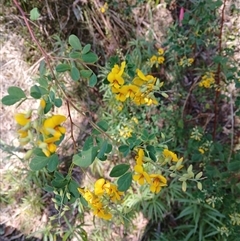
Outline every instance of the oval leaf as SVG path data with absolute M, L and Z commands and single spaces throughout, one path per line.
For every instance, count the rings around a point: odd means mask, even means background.
M 59 72 L 64 72 L 72 70 L 71 69 L 70 65 L 66 64 L 60 64 L 56 66 L 56 71 Z
M 88 45 L 85 45 L 82 51 L 82 54 L 86 54 L 90 51 L 91 47 L 91 44 L 86 44 Z
M 131 185 L 132 183 L 132 174 L 133 173 L 130 172 L 126 173 L 118 179 L 117 183 L 118 185 L 118 190 L 121 191 L 127 191 Z
M 71 45 L 72 48 L 78 50 L 82 50 L 82 46 L 80 41 L 78 37 L 75 35 L 71 35 L 69 36 L 69 40 L 68 40 L 70 45 Z
M 70 75 L 71 75 L 71 77 L 74 81 L 78 81 L 80 78 L 80 73 L 78 69 L 74 66 L 75 67 L 72 67 Z
M 92 74 L 92 71 L 90 70 L 81 70 L 80 73 L 81 77 L 85 78 L 89 78 Z
M 22 99 L 20 97 L 20 99 L 17 97 L 9 95 L 5 96 L 4 96 L 1 101 L 2 101 L 3 104 L 9 106 L 10 106 L 16 103 Z
M 110 177 L 118 177 L 122 176 L 125 172 L 127 172 L 130 166 L 129 164 L 120 164 L 114 167 L 113 168 L 110 173 Z
M 48 164 L 49 158 L 47 157 L 39 156 L 35 156 L 31 161 L 29 167 L 30 165 L 30 167 L 33 171 L 37 171 L 42 169 L 43 168 Z
M 56 170 L 59 162 L 59 159 L 57 154 L 54 154 L 50 156 L 48 160 L 48 162 L 47 169 L 50 171 L 48 172 L 52 172 Z
M 8 91 L 9 95 L 17 97 L 20 99 L 22 98 L 26 98 L 26 96 L 24 92 L 21 88 L 13 86 L 12 86 L 10 87 L 9 87 L 7 91 Z
M 94 87 L 96 85 L 97 81 L 97 76 L 94 74 L 92 74 L 89 80 L 89 85 L 90 87 Z
M 98 56 L 94 53 L 92 52 L 88 52 L 90 53 L 84 54 L 82 56 L 82 60 L 86 63 L 94 63 L 98 60 Z

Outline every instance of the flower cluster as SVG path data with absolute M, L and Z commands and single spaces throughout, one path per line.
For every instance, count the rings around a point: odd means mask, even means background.
M 230 215 L 229 216 L 231 220 L 232 225 L 235 225 L 240 226 L 240 213 L 235 213 L 237 212 L 233 213 Z
M 164 163 L 167 163 L 171 165 L 169 169 L 174 172 L 179 170 L 183 168 L 182 161 L 183 163 L 183 158 L 181 158 L 179 159 L 175 153 L 167 149 L 164 149 L 162 154 L 163 154 L 164 159 Z M 176 165 L 172 165 L 172 162 L 176 163 L 174 164 Z M 173 177 L 176 175 L 170 175 Z
M 44 120 L 42 128 L 39 130 L 41 131 L 43 140 L 41 141 L 39 141 L 39 146 L 47 157 L 56 152 L 57 147 L 56 142 L 58 142 L 65 133 L 66 131 L 66 129 L 60 125 L 66 120 L 66 117 L 61 115 L 54 115 Z
M 188 66 L 188 67 L 191 66 L 194 61 L 194 59 L 192 58 L 187 58 L 185 55 L 184 57 L 180 59 L 179 66 L 185 67 Z
M 138 151 L 138 153 L 135 158 L 136 162 L 136 164 L 134 167 L 134 169 L 136 173 L 137 174 L 133 175 L 133 180 L 137 182 L 138 182 L 139 185 L 143 185 L 147 182 L 150 186 L 150 191 L 154 193 L 158 193 L 161 191 L 162 187 L 167 186 L 167 180 L 163 175 L 159 174 L 148 174 L 145 170 L 143 165 L 144 161 L 144 150 L 140 148 Z
M 164 50 L 163 48 L 159 48 L 158 50 L 158 54 L 157 55 L 153 55 L 150 59 L 151 66 L 155 65 L 157 68 L 159 64 L 163 64 L 165 60 L 164 55 Z
M 60 125 L 66 120 L 66 117 L 62 115 L 54 115 L 48 118 L 42 118 L 42 112 L 46 105 L 45 101 L 41 98 L 40 105 L 38 111 L 39 116 L 34 120 L 32 120 L 32 109 L 26 113 L 17 113 L 14 117 L 18 125 L 18 129 L 19 141 L 21 145 L 26 145 L 31 141 L 34 146 L 41 148 L 44 154 L 48 157 L 53 153 L 55 153 L 57 148 L 57 142 L 61 140 L 66 131 L 66 129 Z
M 139 69 L 136 70 L 136 77 L 130 82 L 132 83 L 126 83 L 126 82 L 123 77 L 124 73 L 124 70 L 126 66 L 126 61 L 122 62 L 120 66 L 116 64 L 114 66 L 109 74 L 108 73 L 107 80 L 109 81 L 112 92 L 113 93 L 114 93 L 117 100 L 121 102 L 125 102 L 127 99 L 131 99 L 136 105 L 153 105 L 158 103 L 155 98 L 153 94 L 153 92 L 154 86 L 156 82 L 156 78 L 154 76 L 150 75 L 146 75 Z
M 116 185 L 108 181 L 103 178 L 99 178 L 95 183 L 94 186 L 94 190 L 93 192 L 87 189 L 78 188 L 79 193 L 81 194 L 88 203 L 88 204 L 92 210 L 94 215 L 98 217 L 106 220 L 110 220 L 112 217 L 112 215 L 104 201 L 106 202 L 108 200 L 112 201 L 114 203 L 121 201 L 121 197 L 124 193 L 118 190 Z
M 200 83 L 199 81 L 199 86 L 201 87 L 210 88 L 214 85 L 215 81 L 215 74 L 211 72 L 206 72 L 206 74 L 202 76 Z
M 203 135 L 199 128 L 198 127 L 194 127 L 191 133 L 190 138 L 196 140 L 196 141 L 200 141 Z

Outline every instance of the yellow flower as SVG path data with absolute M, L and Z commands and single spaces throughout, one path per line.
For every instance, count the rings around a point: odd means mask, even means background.
M 142 185 L 146 182 L 145 181 L 148 183 L 152 182 L 151 181 L 150 177 L 148 173 L 144 171 L 143 167 L 140 165 L 135 165 L 134 169 L 138 174 L 133 175 L 133 180 L 138 182 L 140 184 L 138 185 Z
M 164 63 L 165 59 L 163 56 L 161 56 L 157 58 L 157 62 L 160 64 Z
M 108 74 L 107 79 L 111 84 L 114 88 L 119 89 L 124 83 L 124 79 L 122 77 L 124 71 L 125 65 L 126 67 L 126 63 L 125 61 L 121 63 L 121 67 L 118 66 L 120 65 L 115 64 L 110 73 Z
M 108 194 L 111 200 L 112 201 L 114 202 L 119 201 L 121 200 L 121 196 L 125 193 L 118 190 L 116 185 L 109 182 L 107 183 L 106 184 L 105 189 L 107 194 Z
M 40 147 L 38 148 L 41 148 L 44 154 L 48 157 L 53 153 L 55 153 L 57 148 L 57 147 L 54 143 L 50 142 L 50 143 L 43 142 L 39 142 L 38 146 Z
M 56 137 L 60 137 L 63 134 L 65 134 L 66 130 L 64 127 L 60 126 L 66 119 L 66 117 L 62 115 L 54 115 L 51 117 L 46 119 L 43 124 L 42 132 L 46 135 L 50 135 L 50 134 Z
M 192 66 L 191 65 L 194 61 L 194 59 L 192 58 L 188 58 L 188 66 Z
M 164 49 L 163 48 L 159 48 L 158 50 L 158 54 L 161 55 L 165 54 L 164 53 Z
M 124 92 L 121 91 L 121 88 L 116 96 L 116 99 L 119 101 L 124 102 L 127 98 Z
M 132 131 L 134 131 L 130 128 L 126 126 L 125 128 L 124 126 L 124 128 L 120 130 L 120 136 L 125 137 L 123 138 L 128 138 L 132 136 Z
M 178 160 L 177 156 L 174 152 L 167 150 L 169 149 L 164 149 L 163 153 L 164 157 L 170 160 L 171 161 L 177 162 Z
M 102 179 L 99 179 L 95 182 L 94 187 L 95 196 L 96 195 L 103 195 L 105 191 L 104 186 L 106 184 L 106 180 L 104 178 L 100 178 Z
M 138 163 L 136 164 L 142 166 L 143 162 L 144 152 L 144 150 L 140 148 L 138 151 L 138 153 L 135 157 L 136 162 Z
M 150 185 L 150 191 L 154 193 L 156 193 L 160 192 L 162 187 L 165 186 L 167 186 L 167 179 L 163 176 L 160 174 L 150 174 L 150 179 L 151 177 L 152 181 Z
M 108 8 L 108 3 L 106 1 L 104 4 L 100 9 L 101 13 L 105 13 Z
M 140 88 L 143 84 L 144 85 L 147 83 L 155 84 L 156 80 L 156 78 L 154 76 L 150 75 L 144 75 L 142 71 L 139 69 L 137 69 L 136 72 L 137 73 L 137 77 L 134 78 L 132 83 L 135 85 L 139 86 Z
M 147 103 L 148 106 L 153 105 L 157 105 L 158 104 L 157 100 L 153 98 L 149 98 L 145 97 L 144 100 L 146 105 Z
M 135 94 L 140 91 L 138 86 L 134 85 L 124 85 L 121 89 L 120 91 L 126 95 L 126 98 L 134 98 Z
M 198 149 L 201 154 L 205 154 L 203 153 L 205 152 L 203 148 L 200 148 Z
M 138 124 L 138 119 L 136 117 L 132 117 L 132 119 L 131 120 L 137 124 Z
M 199 81 L 199 85 L 200 87 L 211 88 L 212 86 L 215 82 L 215 77 L 214 73 L 209 72 L 205 72 L 207 73 L 202 77 L 200 83 Z
M 145 95 L 143 93 L 140 92 L 136 93 L 136 94 L 133 100 L 136 105 L 140 105 L 145 104 Z
M 150 59 L 151 64 L 155 64 L 157 61 L 157 56 L 155 55 L 153 55 Z
M 40 100 L 40 105 L 42 109 L 44 109 L 46 105 L 46 101 L 43 99 Z
M 112 214 L 108 212 L 104 209 L 102 205 L 98 206 L 100 207 L 94 208 L 93 209 L 93 214 L 96 216 L 105 220 L 110 220 L 112 218 Z
M 24 126 L 28 124 L 31 120 L 31 114 L 30 116 L 28 112 L 27 114 L 22 113 L 18 113 L 14 115 L 14 117 L 16 121 L 19 125 Z

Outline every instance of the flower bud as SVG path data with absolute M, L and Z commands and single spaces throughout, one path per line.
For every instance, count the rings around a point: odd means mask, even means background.
M 33 150 L 28 150 L 24 157 L 24 160 L 29 160 L 31 157 L 33 153 Z

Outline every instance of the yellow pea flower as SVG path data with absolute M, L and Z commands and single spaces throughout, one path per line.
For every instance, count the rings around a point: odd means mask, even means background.
M 107 79 L 111 84 L 111 85 L 115 87 L 114 88 L 118 89 L 124 84 L 124 80 L 122 76 L 123 75 L 126 64 L 125 60 L 123 63 L 122 61 L 120 68 L 119 65 L 115 64 L 110 73 L 108 74 Z
M 140 91 L 139 87 L 135 85 L 124 85 L 121 89 L 121 93 L 125 94 L 126 98 L 134 98 L 135 94 Z
M 169 149 L 164 149 L 163 153 L 164 157 L 169 159 L 171 161 L 177 162 L 178 160 L 177 156 L 174 152 L 167 150 Z
M 152 181 L 150 185 L 150 191 L 154 193 L 156 193 L 160 192 L 162 187 L 165 186 L 167 186 L 167 179 L 163 176 L 160 174 L 150 174 L 150 179 L 151 177 Z
M 133 180 L 138 182 L 140 184 L 138 185 L 142 185 L 146 182 L 145 181 L 148 183 L 152 182 L 151 181 L 150 177 L 148 173 L 144 171 L 143 167 L 139 165 L 135 165 L 134 169 L 138 174 L 133 175 Z
M 144 152 L 144 150 L 140 148 L 138 151 L 138 153 L 135 157 L 136 162 L 138 163 L 136 164 L 142 166 L 143 162 Z
M 22 126 L 24 126 L 28 124 L 31 120 L 31 115 L 22 113 L 18 113 L 14 115 L 14 117 L 17 123 L 18 124 Z
M 161 55 L 165 54 L 164 53 L 164 49 L 163 48 L 159 48 L 158 50 L 158 54 Z
M 104 178 L 100 178 L 102 179 L 99 179 L 95 182 L 94 187 L 95 196 L 96 195 L 103 195 L 105 191 L 104 186 L 106 184 L 106 180 Z

